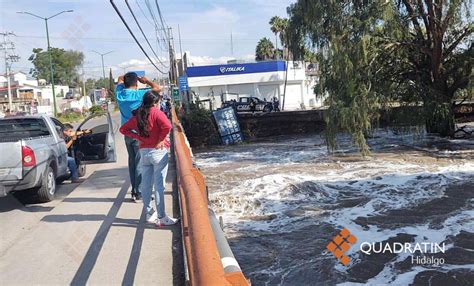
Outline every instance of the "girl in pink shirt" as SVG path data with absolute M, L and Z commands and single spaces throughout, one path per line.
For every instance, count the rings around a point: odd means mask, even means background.
M 142 170 L 142 180 L 140 186 L 140 191 L 143 197 L 144 208 L 146 209 L 148 222 L 156 222 L 157 226 L 172 225 L 176 223 L 177 219 L 166 215 L 164 199 L 165 182 L 168 168 L 168 151 L 170 147 L 170 143 L 168 135 L 171 129 L 171 124 L 167 117 L 159 108 L 159 103 L 160 97 L 158 93 L 153 91 L 149 91 L 144 95 L 142 104 L 138 109 L 134 111 L 134 115 L 120 128 L 120 132 L 126 136 L 137 139 L 139 144 L 141 158 L 140 163 Z M 152 195 L 153 184 L 155 192 L 156 213 L 150 204 Z

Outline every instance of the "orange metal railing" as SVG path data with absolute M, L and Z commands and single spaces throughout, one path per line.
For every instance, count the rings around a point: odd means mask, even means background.
M 177 170 L 183 234 L 183 239 L 190 284 L 194 286 L 218 286 L 233 285 L 246 286 L 250 285 L 249 281 L 245 278 L 242 272 L 237 272 L 225 273 L 209 218 L 208 211 L 208 202 L 204 177 L 198 169 L 193 166 L 192 154 L 183 129 L 174 109 L 172 111 L 174 150 Z

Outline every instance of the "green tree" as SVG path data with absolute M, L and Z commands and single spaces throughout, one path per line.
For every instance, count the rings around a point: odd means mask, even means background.
M 316 0 L 312 1 L 301 0 L 287 8 L 290 16 L 289 33 L 289 41 L 292 52 L 302 58 L 306 47 L 316 48 L 321 71 L 321 80 L 317 88 L 319 94 L 326 94 L 329 107 L 327 119 L 328 125 L 327 140 L 330 148 L 336 148 L 335 134 L 340 130 L 348 130 L 353 136 L 354 140 L 364 154 L 369 152 L 365 137 L 370 133 L 372 123 L 378 118 L 381 108 L 395 102 L 405 104 L 421 104 L 424 111 L 423 116 L 427 131 L 447 136 L 454 134 L 454 122 L 453 107 L 455 95 L 459 90 L 467 87 L 473 74 L 473 46 L 472 42 L 473 24 L 469 14 L 469 9 L 472 5 L 472 0 L 427 0 L 423 1 L 405 0 L 384 0 L 364 1 L 350 0 L 332 1 Z
M 56 84 L 69 85 L 73 85 L 79 81 L 79 75 L 77 71 L 78 67 L 82 65 L 84 58 L 84 56 L 82 52 L 57 48 L 51 48 L 52 59 L 54 72 L 54 80 Z M 50 84 L 51 69 L 48 51 L 44 51 L 40 48 L 33 48 L 33 54 L 29 59 L 33 63 L 34 67 L 30 73 L 32 76 L 38 79 L 45 79 Z
M 110 81 L 109 78 L 104 79 L 104 78 L 95 79 L 89 78 L 88 78 L 85 83 L 86 95 L 90 94 L 93 90 L 103 88 L 107 88 L 105 89 L 109 90 L 110 85 Z M 82 87 L 82 82 L 81 85 Z
M 267 38 L 265 37 L 260 40 L 257 45 L 256 50 L 256 60 L 259 61 L 263 61 L 267 60 L 274 59 L 275 54 L 275 50 L 273 45 L 271 41 Z
M 89 78 L 88 78 L 85 83 L 86 94 L 89 94 L 92 89 L 95 89 L 96 84 L 96 80 Z
M 95 79 L 95 84 L 94 88 L 102 88 L 109 89 L 110 85 L 110 83 L 109 78 L 100 78 L 96 80 Z

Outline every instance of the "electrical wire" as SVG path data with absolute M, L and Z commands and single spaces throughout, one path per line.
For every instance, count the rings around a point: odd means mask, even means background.
M 155 56 L 157 61 L 165 68 L 169 68 L 169 66 L 166 66 L 160 59 L 158 55 L 157 55 L 149 41 L 144 32 L 135 15 L 128 2 L 128 0 L 125 0 L 125 2 L 130 12 L 136 23 L 138 27 L 145 39 L 148 45 Z
M 156 17 L 151 8 L 151 6 L 148 0 L 145 3 L 146 7 L 152 18 L 153 22 L 153 24 L 150 20 L 145 14 L 144 10 L 139 3 L 138 0 L 136 0 L 137 5 L 138 5 L 140 10 L 147 20 L 153 27 L 154 25 L 155 31 L 156 45 L 158 49 L 167 53 L 169 53 L 169 48 L 165 41 L 166 40 L 161 40 L 158 34 L 159 34 L 159 30 L 158 23 L 156 19 Z
M 162 25 L 161 28 L 160 28 L 154 12 L 150 3 L 149 0 L 145 0 L 145 5 L 147 6 L 148 10 L 152 16 L 153 19 L 155 23 L 155 29 L 161 33 L 163 33 L 160 35 L 164 38 L 168 38 L 168 37 L 166 33 L 166 27 Z M 166 50 L 168 45 L 168 44 L 164 42 L 165 44 L 164 46 Z
M 150 24 L 151 25 L 155 26 L 155 24 L 151 22 L 149 18 L 147 17 L 138 0 L 135 0 L 136 3 L 139 8 L 139 9 L 145 18 Z
M 167 74 L 167 72 L 163 72 L 160 68 L 158 68 L 148 55 L 143 47 L 139 42 L 135 36 L 127 23 L 123 17 L 119 10 L 115 4 L 113 0 L 110 0 L 110 2 L 117 14 L 120 18 L 123 23 L 133 38 L 144 54 L 147 58 L 159 72 L 163 74 Z
M 155 0 L 155 2 L 157 9 L 158 13 L 161 23 L 163 29 L 166 29 L 164 28 L 168 26 L 165 25 L 165 22 L 162 15 L 161 10 L 158 3 L 158 0 Z M 166 37 L 168 41 L 168 45 L 170 41 L 170 39 L 169 34 L 165 33 Z
M 155 28 L 158 28 L 158 23 L 154 13 L 153 14 L 153 9 L 152 11 L 151 6 L 148 0 L 145 0 L 145 4 L 152 18 L 154 23 L 155 23 Z
M 155 15 L 148 0 L 145 0 L 145 4 L 147 9 L 151 16 L 154 23 L 156 40 L 157 42 L 157 47 L 158 47 L 163 51 L 168 51 L 168 48 L 165 42 L 163 40 L 163 44 L 161 44 L 161 40 L 159 36 L 158 37 L 158 33 L 160 29 Z

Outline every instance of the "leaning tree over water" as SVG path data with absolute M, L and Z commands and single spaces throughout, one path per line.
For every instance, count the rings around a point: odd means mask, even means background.
M 349 131 L 364 155 L 369 152 L 366 137 L 383 107 L 403 104 L 420 105 L 423 109 L 423 117 L 427 131 L 445 136 L 453 136 L 455 129 L 453 108 L 459 91 L 466 88 L 473 76 L 473 37 L 474 25 L 470 12 L 473 0 L 300 0 L 288 7 L 289 21 L 288 36 L 290 40 L 290 48 L 295 56 L 302 58 L 305 48 L 310 47 L 317 52 L 321 74 L 320 84 L 316 87 L 317 93 L 327 95 L 326 101 L 329 106 L 327 136 L 328 146 L 333 150 L 336 145 L 335 134 L 341 130 Z

